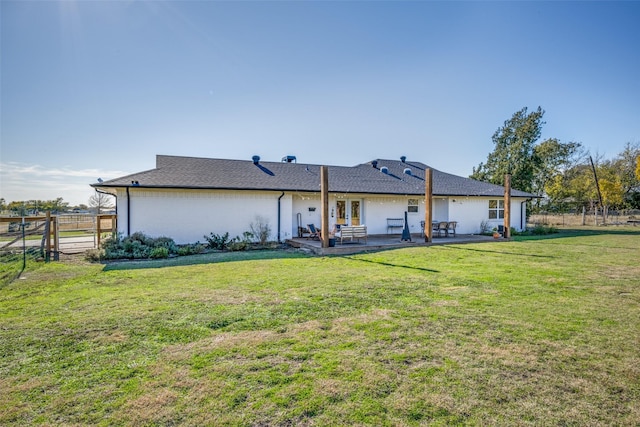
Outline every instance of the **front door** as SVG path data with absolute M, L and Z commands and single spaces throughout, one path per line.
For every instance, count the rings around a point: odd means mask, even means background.
M 336 203 L 336 223 L 343 225 L 349 225 L 353 226 L 361 224 L 361 200 L 338 200 Z

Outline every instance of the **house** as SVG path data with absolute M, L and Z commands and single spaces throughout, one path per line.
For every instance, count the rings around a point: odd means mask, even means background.
M 96 189 L 116 195 L 118 230 L 125 236 L 139 231 L 149 235 L 171 237 L 178 243 L 191 243 L 203 240 L 203 235 L 228 233 L 232 236 L 241 236 L 260 216 L 272 229 L 271 239 L 281 241 L 298 236 L 299 228 L 312 223 L 319 225 L 321 219 L 320 190 L 320 165 L 297 163 L 294 156 L 285 156 L 281 162 L 264 162 L 256 155 L 250 160 L 236 160 L 156 155 L 156 168 L 92 185 Z M 411 233 L 420 233 L 425 214 L 425 164 L 401 158 L 397 160 L 380 159 L 350 167 L 328 165 L 329 195 L 329 224 L 367 225 L 368 234 L 384 234 L 388 233 L 387 218 L 403 218 L 406 210 Z M 479 233 L 483 223 L 492 227 L 504 224 L 504 188 L 432 169 L 433 205 L 432 216 L 434 220 L 458 222 L 457 232 L 463 234 Z M 518 230 L 525 228 L 526 202 L 535 195 L 517 190 L 511 190 L 511 226 Z

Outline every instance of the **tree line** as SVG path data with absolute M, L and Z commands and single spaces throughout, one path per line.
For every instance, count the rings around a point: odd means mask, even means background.
M 526 107 L 518 111 L 500 127 L 496 130 L 492 137 L 494 148 L 485 161 L 474 168 L 471 178 L 504 186 L 504 174 L 510 174 L 513 188 L 534 194 L 539 197 L 531 201 L 531 212 L 549 211 L 565 212 L 584 208 L 588 210 L 601 209 L 604 214 L 610 209 L 640 209 L 640 143 L 627 142 L 622 151 L 613 158 L 607 159 L 598 154 L 592 154 L 578 142 L 562 142 L 554 137 L 539 142 L 543 125 L 544 110 L 540 107 L 530 113 Z
M 53 214 L 58 214 L 76 211 L 89 211 L 102 213 L 106 210 L 113 209 L 114 205 L 113 198 L 103 193 L 96 193 L 90 197 L 87 204 L 81 204 L 72 206 L 61 197 L 50 200 L 31 200 L 6 202 L 5 198 L 0 198 L 0 213 L 8 211 L 11 215 L 20 216 L 37 215 L 43 212 L 50 212 Z

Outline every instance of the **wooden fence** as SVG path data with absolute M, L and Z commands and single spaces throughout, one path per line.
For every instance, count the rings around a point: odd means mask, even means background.
M 117 216 L 113 214 L 87 215 L 52 215 L 48 213 L 44 216 L 12 217 L 0 217 L 0 235 L 4 238 L 0 245 L 0 249 L 7 249 L 23 238 L 23 231 L 25 236 L 41 235 L 40 249 L 46 261 L 52 259 L 57 260 L 61 251 L 61 247 L 67 240 L 71 242 L 72 238 L 61 238 L 60 232 L 81 231 L 89 233 L 95 233 L 95 238 L 91 243 L 91 247 L 99 247 L 103 233 L 110 232 L 113 236 L 117 231 Z

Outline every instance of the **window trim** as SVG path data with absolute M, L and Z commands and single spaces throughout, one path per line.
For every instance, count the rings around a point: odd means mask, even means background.
M 504 215 L 505 209 L 504 199 L 488 199 L 488 218 L 491 220 L 497 220 L 504 219 Z
M 407 202 L 407 212 L 410 213 L 418 213 L 419 211 L 420 200 L 419 199 L 409 198 Z M 415 202 L 416 203 L 411 203 L 411 202 Z

